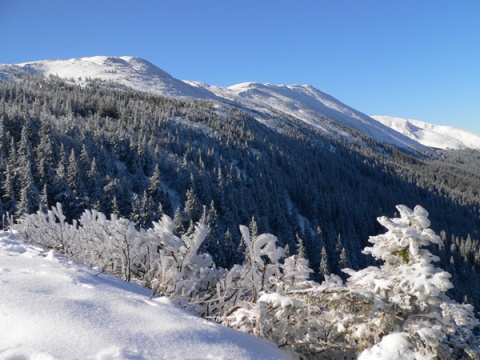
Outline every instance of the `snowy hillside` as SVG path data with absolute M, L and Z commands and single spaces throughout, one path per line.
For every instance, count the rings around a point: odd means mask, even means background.
M 1 311 L 0 332 L 0 358 L 7 359 L 203 359 L 289 359 L 288 355 L 277 349 L 275 345 L 249 335 L 191 316 L 175 306 L 166 298 L 149 299 L 150 292 L 143 288 L 100 273 L 92 269 L 77 265 L 57 253 L 14 240 L 8 233 L 2 232 L 0 236 L 0 307 Z
M 87 78 L 96 78 L 119 83 L 137 90 L 164 96 L 206 99 L 214 100 L 260 114 L 257 119 L 264 122 L 287 115 L 291 116 L 333 136 L 354 140 L 356 136 L 347 129 L 352 128 L 379 141 L 410 150 L 430 151 L 425 147 L 411 139 L 374 120 L 368 116 L 351 108 L 325 93 L 308 85 L 288 85 L 290 86 L 250 83 L 244 83 L 224 88 L 196 82 L 182 81 L 174 78 L 162 70 L 145 60 L 129 56 L 117 57 L 98 56 L 86 58 L 50 61 L 38 61 L 13 65 L 0 65 L 0 78 L 18 78 L 24 71 L 31 74 L 56 75 L 62 78 L 73 79 L 76 83 L 83 84 Z
M 436 125 L 416 120 L 387 116 L 372 116 L 372 118 L 400 133 L 428 147 L 443 149 L 452 149 L 456 150 L 469 148 L 474 149 L 480 149 L 480 135 L 450 126 Z

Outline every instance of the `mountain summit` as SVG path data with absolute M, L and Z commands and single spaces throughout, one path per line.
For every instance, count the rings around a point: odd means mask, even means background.
M 176 79 L 164 71 L 147 61 L 138 57 L 124 56 L 120 57 L 106 56 L 96 56 L 83 58 L 64 60 L 46 60 L 10 65 L 0 65 L 0 78 L 3 71 L 5 77 L 7 77 L 6 72 L 17 74 L 22 72 L 27 72 L 31 74 L 41 74 L 45 76 L 52 75 L 67 79 L 72 79 L 77 83 L 84 84 L 87 79 L 99 79 L 121 84 L 136 90 L 162 96 L 210 99 L 213 97 L 199 88 L 191 86 L 184 82 Z

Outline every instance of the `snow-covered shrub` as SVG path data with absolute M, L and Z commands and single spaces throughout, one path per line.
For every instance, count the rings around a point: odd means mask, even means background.
M 83 250 L 80 255 L 76 256 L 80 261 L 91 266 L 96 266 L 106 272 L 121 275 L 126 281 L 131 281 L 133 275 L 134 276 L 141 279 L 143 273 L 146 250 L 145 243 L 145 232 L 143 229 L 137 230 L 135 223 L 125 218 L 119 217 L 113 213 L 109 219 L 102 213 L 95 210 L 86 210 L 81 216 L 79 221 L 81 225 L 80 230 L 82 241 Z
M 312 282 L 312 287 L 307 287 L 303 289 L 291 290 L 284 293 L 276 293 L 264 294 L 259 298 L 257 306 L 257 325 L 252 333 L 258 336 L 270 339 L 280 346 L 305 359 L 319 358 L 324 359 L 332 359 L 343 358 L 348 355 L 353 356 L 356 350 L 345 339 L 346 331 L 360 314 L 351 312 L 352 307 L 371 303 L 366 299 L 351 293 L 346 289 L 338 276 L 327 276 L 326 281 L 320 285 Z M 364 306 L 365 319 L 370 315 L 371 306 Z
M 350 277 L 347 285 L 352 289 L 367 291 L 372 293 L 385 304 L 381 315 L 393 325 L 383 329 L 401 335 L 403 341 L 407 341 L 410 349 L 415 355 L 415 359 L 479 358 L 480 354 L 478 341 L 473 334 L 474 328 L 479 325 L 470 305 L 460 305 L 447 297 L 446 291 L 452 287 L 449 274 L 433 266 L 432 262 L 440 260 L 424 247 L 433 244 L 439 244 L 441 240 L 429 227 L 428 212 L 419 205 L 413 210 L 400 204 L 397 208 L 401 217 L 389 219 L 383 216 L 377 220 L 388 230 L 385 234 L 369 237 L 373 247 L 365 248 L 364 253 L 369 254 L 379 260 L 384 260 L 385 264 L 379 267 L 371 267 L 358 271 L 348 269 L 344 270 Z M 361 359 L 376 358 L 367 354 L 374 354 L 374 350 L 366 350 Z M 383 340 L 378 346 L 382 347 Z
M 79 234 L 76 221 L 72 224 L 68 224 L 62 210 L 62 205 L 58 203 L 45 213 L 41 211 L 31 214 L 24 214 L 16 222 L 11 224 L 11 229 L 23 238 L 31 242 L 69 255 L 73 254 L 77 251 L 76 247 Z
M 270 234 L 264 234 L 251 236 L 249 229 L 245 226 L 240 226 L 245 253 L 244 262 L 242 265 L 235 265 L 216 283 L 216 290 L 208 304 L 209 312 L 214 314 L 222 322 L 228 325 L 233 321 L 238 314 L 231 316 L 236 310 L 243 311 L 245 303 L 256 303 L 260 295 L 265 292 L 273 292 L 280 285 L 278 280 L 281 276 L 281 265 L 278 261 L 284 256 L 284 249 L 276 246 L 276 237 Z
M 243 265 L 235 265 L 229 270 L 217 269 L 210 255 L 198 252 L 208 233 L 204 217 L 186 234 L 175 236 L 175 222 L 165 215 L 148 230 L 138 229 L 134 222 L 112 215 L 109 220 L 104 214 L 94 210 L 84 212 L 78 222 L 66 223 L 61 204 L 51 210 L 23 216 L 12 229 L 28 240 L 67 254 L 83 263 L 123 277 L 127 280 L 142 280 L 157 293 L 180 300 L 183 304 L 192 306 L 201 315 L 237 329 L 271 340 L 300 358 L 342 359 L 360 356 L 361 360 L 384 359 L 400 354 L 398 358 L 411 359 L 480 359 L 478 332 L 479 322 L 474 316 L 472 306 L 458 303 L 448 298 L 446 291 L 451 288 L 450 275 L 432 264 L 439 259 L 424 247 L 441 243 L 440 239 L 430 228 L 427 211 L 418 205 L 413 211 L 404 205 L 396 206 L 401 217 L 389 219 L 383 216 L 377 220 L 388 229 L 385 234 L 369 237 L 373 246 L 365 248 L 364 252 L 385 263 L 381 267 L 372 266 L 359 271 L 344 269 L 349 276 L 346 284 L 336 275 L 325 275 L 325 281 L 319 284 L 309 279 L 310 269 L 300 240 L 297 254 L 285 258 L 285 251 L 276 245 L 276 237 L 269 234 L 257 235 L 244 226 L 240 226 L 245 253 Z
M 307 358 L 321 354 L 321 359 L 334 358 L 348 354 L 355 354 L 355 349 L 345 340 L 346 328 L 359 316 L 358 312 L 349 316 L 349 312 L 353 305 L 366 304 L 363 319 L 369 316 L 372 308 L 371 301 L 362 295 L 349 293 L 338 276 L 327 276 L 327 280 L 321 285 L 307 279 L 311 271 L 304 256 L 302 244 L 299 242 L 298 254 L 286 258 L 281 262 L 284 252 L 282 248 L 276 246 L 276 236 L 265 234 L 252 237 L 247 227 L 240 226 L 246 250 L 244 265 L 236 265 L 221 278 L 217 285 L 217 295 L 211 305 L 212 312 L 217 315 L 217 320 L 226 325 L 273 341 L 278 345 L 300 356 Z
M 157 260 L 150 259 L 152 280 L 151 285 L 154 293 L 179 298 L 192 303 L 201 303 L 204 296 L 214 288 L 222 270 L 214 268 L 213 260 L 208 253 L 198 254 L 199 250 L 208 233 L 204 217 L 196 225 L 192 234 L 179 237 L 174 234 L 175 222 L 165 214 L 159 222 L 154 222 L 152 228 L 148 229 L 147 234 L 150 256 L 156 253 Z
M 66 254 L 85 265 L 97 267 L 102 271 L 119 276 L 128 281 L 134 279 L 152 287 L 155 292 L 181 299 L 186 303 L 204 304 L 203 296 L 215 289 L 217 280 L 223 273 L 223 269 L 216 269 L 210 254 L 198 252 L 208 233 L 204 215 L 191 234 L 178 236 L 174 235 L 175 222 L 165 214 L 159 222 L 154 222 L 152 228 L 147 231 L 137 227 L 136 223 L 125 218 L 112 214 L 109 218 L 104 214 L 96 210 L 85 210 L 78 222 L 74 219 L 73 224 L 66 223 L 61 204 L 58 204 L 46 213 L 39 211 L 34 214 L 25 214 L 11 228 L 24 238 Z

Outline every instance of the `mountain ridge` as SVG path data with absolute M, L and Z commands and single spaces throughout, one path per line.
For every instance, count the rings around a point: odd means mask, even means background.
M 248 105 L 253 108 L 262 109 L 266 106 L 294 117 L 306 123 L 315 128 L 328 132 L 332 130 L 331 126 L 326 127 L 325 118 L 334 120 L 343 125 L 361 132 L 375 139 L 401 148 L 418 150 L 428 152 L 428 149 L 397 132 L 392 132 L 391 129 L 381 124 L 362 113 L 341 102 L 332 96 L 310 85 L 279 85 L 252 83 L 251 82 L 234 85 L 227 88 L 214 87 L 208 89 L 218 96 L 241 102 L 248 101 Z
M 178 98 L 210 100 L 252 112 L 257 120 L 275 126 L 271 119 L 286 117 L 292 117 L 328 135 L 352 141 L 363 141 L 355 134 L 355 130 L 382 143 L 386 143 L 412 152 L 433 154 L 428 142 L 422 142 L 417 138 L 373 118 L 343 103 L 332 96 L 310 85 L 279 85 L 245 82 L 226 87 L 221 87 L 198 82 L 177 79 L 148 61 L 138 57 L 128 56 L 96 56 L 62 60 L 44 60 L 13 64 L 0 64 L 0 78 L 9 79 L 17 79 L 25 72 L 32 75 L 39 74 L 47 77 L 51 75 L 70 80 L 84 86 L 89 79 L 98 79 L 120 84 L 136 90 L 162 96 Z

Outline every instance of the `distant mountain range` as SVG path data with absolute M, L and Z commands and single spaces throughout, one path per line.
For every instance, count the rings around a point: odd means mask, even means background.
M 231 106 L 236 106 L 252 114 L 260 121 L 274 127 L 277 119 L 293 119 L 304 122 L 318 130 L 324 132 L 333 137 L 356 141 L 361 141 L 355 133 L 360 132 L 378 141 L 416 152 L 432 152 L 431 148 L 451 149 L 480 148 L 480 134 L 474 134 L 456 128 L 433 125 L 418 121 L 384 116 L 370 117 L 348 106 L 331 96 L 309 85 L 279 85 L 252 83 L 243 83 L 225 88 L 197 82 L 178 80 L 144 59 L 127 56 L 121 57 L 98 56 L 68 60 L 39 61 L 10 65 L 0 65 L 0 79 L 19 79 L 23 73 L 59 76 L 83 86 L 90 79 L 99 79 L 123 85 L 139 91 L 170 97 L 211 100 Z

